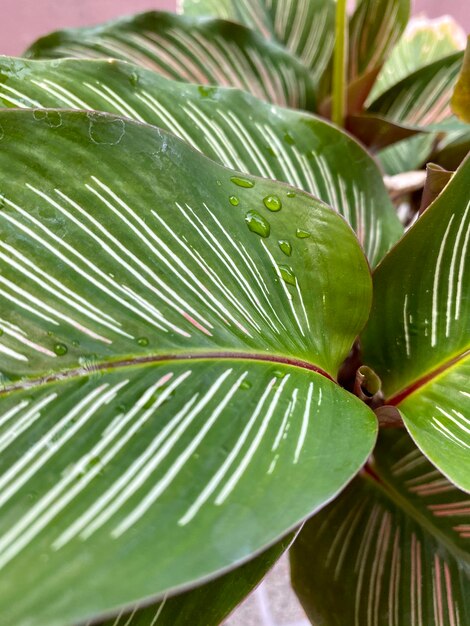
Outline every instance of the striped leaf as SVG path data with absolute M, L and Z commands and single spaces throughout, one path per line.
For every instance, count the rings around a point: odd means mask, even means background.
M 251 558 L 334 497 L 367 458 L 375 439 L 376 421 L 368 408 L 332 380 L 367 316 L 370 303 L 370 276 L 365 258 L 350 227 L 324 204 L 285 185 L 238 174 L 209 160 L 172 135 L 153 127 L 102 113 L 41 110 L 0 111 L 1 143 L 0 341 L 2 381 L 0 401 L 0 624 L 69 624 L 128 607 L 201 582 Z
M 28 61 L 4 57 L 0 62 L 0 107 L 67 107 L 99 110 L 123 115 L 161 127 L 175 134 L 212 159 L 237 170 L 267 178 L 285 181 L 322 199 L 344 216 L 354 229 L 372 266 L 376 265 L 403 232 L 386 191 L 376 164 L 363 148 L 349 136 L 325 121 L 307 114 L 271 106 L 245 93 L 231 89 L 201 87 L 181 84 L 161 77 L 152 72 L 126 63 L 88 60 Z
M 29 58 L 59 58 L 63 57 L 86 58 L 115 58 L 128 61 L 154 71 L 166 77 L 184 82 L 238 87 L 276 104 L 310 110 L 315 108 L 314 80 L 305 66 L 281 46 L 266 40 L 260 35 L 244 26 L 221 20 L 189 17 L 162 12 L 148 12 L 106 23 L 97 27 L 58 31 L 40 39 L 32 45 L 26 53 Z
M 382 116 L 391 121 L 401 124 L 426 127 L 451 118 L 450 100 L 462 63 L 462 53 L 458 52 L 443 58 L 418 70 L 390 88 L 368 107 L 368 113 Z M 429 134 L 406 139 L 386 148 L 377 154 L 387 174 L 395 174 L 405 171 L 419 168 L 426 162 L 432 152 L 437 136 L 434 132 Z
M 165 598 L 159 603 L 148 606 L 136 605 L 129 610 L 120 613 L 102 621 L 94 622 L 95 626 L 168 626 L 219 626 L 232 610 L 250 593 L 289 546 L 292 542 L 293 535 L 291 534 L 251 561 L 215 580 L 180 595 Z
M 369 103 L 376 99 L 382 94 L 404 78 L 427 65 L 458 51 L 465 47 L 465 33 L 458 23 L 451 17 L 445 16 L 435 19 L 430 19 L 420 16 L 412 19 L 409 23 L 405 32 L 386 61 L 376 81 L 369 97 Z
M 278 41 L 299 58 L 311 71 L 316 80 L 320 78 L 327 66 L 334 46 L 334 28 L 335 0 L 225 0 L 221 2 L 217 0 L 180 0 L 180 7 L 185 14 L 200 16 L 215 15 L 221 18 L 239 21 L 258 31 L 264 36 Z
M 413 445 L 405 433 L 388 432 L 381 435 L 374 457 L 373 468 L 378 480 L 369 475 L 359 478 L 332 504 L 305 525 L 291 552 L 291 560 L 294 588 L 313 623 L 325 626 L 466 626 L 470 619 L 470 501 L 467 494 L 458 490 L 441 475 Z
M 360 77 L 374 72 L 381 66 L 392 50 L 406 27 L 410 13 L 410 0 L 359 0 L 350 21 L 349 32 L 349 80 L 353 81 Z
M 409 431 L 420 448 L 439 469 L 462 489 L 470 489 L 470 330 L 470 205 L 468 191 L 470 171 L 470 158 L 467 158 L 444 190 L 377 268 L 374 277 L 374 304 L 368 325 L 363 335 L 363 348 L 366 362 L 373 367 L 382 378 L 386 402 L 399 408 Z

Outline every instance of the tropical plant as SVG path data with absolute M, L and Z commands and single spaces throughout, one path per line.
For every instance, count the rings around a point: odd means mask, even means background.
M 410 13 L 406 0 L 361 0 L 348 20 L 344 0 L 184 1 L 184 16 L 153 12 L 92 28 L 57 32 L 36 42 L 21 59 L 0 56 L 0 623 L 15 626 L 80 624 L 217 626 L 290 546 L 293 586 L 313 624 L 332 626 L 464 626 L 470 622 L 470 193 L 469 59 L 463 55 L 454 25 L 419 23 L 403 33 Z M 431 159 L 426 184 L 419 168 Z

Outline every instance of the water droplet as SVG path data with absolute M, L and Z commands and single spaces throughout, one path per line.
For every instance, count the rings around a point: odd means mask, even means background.
M 146 337 L 139 337 L 137 340 L 138 345 L 143 347 L 148 346 L 149 342 L 148 338 Z
M 270 231 L 270 226 L 268 221 L 256 211 L 250 211 L 246 213 L 245 220 L 248 226 L 249 230 L 259 235 L 264 238 L 269 237 Z
M 54 351 L 57 356 L 61 356 L 65 355 L 68 351 L 68 349 L 66 345 L 62 343 L 56 343 L 54 347 Z
M 250 188 L 254 187 L 254 182 L 248 179 L 240 177 L 235 177 L 235 176 L 230 178 L 231 182 L 235 184 L 240 187 L 246 188 Z
M 216 182 L 217 186 L 222 186 L 222 182 L 221 180 L 217 180 Z
M 293 137 L 288 133 L 287 132 L 284 136 L 284 140 L 290 145 L 295 145 L 295 141 Z
M 140 78 L 137 72 L 134 71 L 130 74 L 129 79 L 129 80 L 132 86 L 135 87 L 138 85 Z
M 44 120 L 50 128 L 59 128 L 62 124 L 62 118 L 60 112 L 52 110 L 48 111 L 43 109 L 35 109 L 33 112 L 33 116 L 37 121 Z
M 239 204 L 239 198 L 233 195 L 229 197 L 229 199 L 230 203 L 234 206 L 238 206 Z
M 290 192 L 286 192 L 288 193 L 286 194 L 288 198 L 292 198 L 296 197 L 297 194 L 295 192 L 291 191 L 288 191 Z
M 211 97 L 217 90 L 217 88 L 213 86 L 208 86 L 200 85 L 198 88 L 199 94 L 200 92 L 201 97 L 206 98 Z
M 275 212 L 279 211 L 282 207 L 282 203 L 279 197 L 270 195 L 270 196 L 265 197 L 263 201 L 267 209 L 273 212 Z
M 281 250 L 286 256 L 291 256 L 292 251 L 292 247 L 289 241 L 285 240 L 279 240 L 278 243 Z
M 276 378 L 280 379 L 285 378 L 283 377 L 287 374 L 283 371 L 279 370 L 274 370 L 273 372 L 273 376 Z
M 286 265 L 278 265 L 279 269 L 282 279 L 288 284 L 294 286 L 296 285 L 296 278 L 295 274 L 293 270 L 290 266 Z
M 241 384 L 240 385 L 240 389 L 246 390 L 251 388 L 252 387 L 252 383 L 251 382 L 247 380 L 243 380 Z
M 121 119 L 109 117 L 107 115 L 91 112 L 88 115 L 90 121 L 89 128 L 89 136 L 92 142 L 97 144 L 112 145 L 116 145 L 120 143 L 125 133 L 125 121 Z
M 311 236 L 311 233 L 305 230 L 301 229 L 298 228 L 296 231 L 296 236 L 300 239 L 302 239 L 307 238 Z

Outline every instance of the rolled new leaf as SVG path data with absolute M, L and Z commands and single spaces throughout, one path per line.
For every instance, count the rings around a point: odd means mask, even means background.
M 470 409 L 470 201 L 468 190 L 470 171 L 470 158 L 467 158 L 441 193 L 377 268 L 374 275 L 374 302 L 370 318 L 362 339 L 364 359 L 381 376 L 386 403 L 397 406 L 411 435 L 424 454 L 453 482 L 462 489 L 470 491 L 470 430 L 467 423 Z
M 470 509 L 467 494 L 458 490 L 433 468 L 405 434 L 389 430 L 381 435 L 374 456 L 373 471 L 355 480 L 338 499 L 306 524 L 291 550 L 292 577 L 294 588 L 312 623 L 327 626 L 342 626 L 346 624 L 365 626 L 401 626 L 405 624 L 425 624 L 429 626 L 449 626 L 466 623 L 470 614 Z
M 159 599 L 207 581 L 251 559 L 332 499 L 361 467 L 375 443 L 376 419 L 368 408 L 334 383 L 335 374 L 368 316 L 371 294 L 368 264 L 349 225 L 323 203 L 288 186 L 224 169 L 163 130 L 104 113 L 14 109 L 1 111 L 0 312 L 1 393 L 0 404 L 0 622 L 8 624 L 71 624 Z

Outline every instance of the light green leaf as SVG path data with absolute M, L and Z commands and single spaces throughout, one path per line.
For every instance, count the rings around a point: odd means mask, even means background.
M 409 23 L 405 32 L 385 63 L 369 96 L 369 103 L 376 99 L 383 93 L 410 74 L 425 66 L 462 49 L 465 47 L 465 34 L 462 28 L 453 18 L 446 16 L 434 19 L 419 16 L 413 18 Z
M 128 61 L 155 71 L 166 77 L 184 82 L 238 87 L 276 104 L 311 110 L 315 108 L 314 80 L 305 66 L 281 46 L 266 40 L 260 35 L 244 26 L 217 19 L 195 18 L 162 12 L 149 12 L 105 23 L 97 27 L 73 29 L 55 32 L 36 41 L 25 54 L 31 58 L 59 58 L 63 57 L 96 58 L 110 57 Z
M 459 118 L 468 123 L 470 123 L 470 35 L 465 52 L 461 73 L 458 79 L 452 98 L 451 103 L 452 109 Z
M 311 70 L 315 80 L 319 79 L 327 67 L 334 45 L 334 26 L 335 4 L 334 0 L 224 0 L 220 2 L 216 0 L 181 0 L 182 9 L 185 14 L 200 16 L 215 15 L 221 18 L 237 20 L 259 31 L 263 36 L 277 40 L 300 59 Z
M 462 626 L 470 620 L 470 502 L 467 494 L 458 490 L 436 471 L 413 445 L 406 434 L 389 431 L 381 434 L 374 458 L 373 468 L 378 480 L 367 474 L 356 480 L 336 501 L 306 524 L 291 550 L 291 563 L 294 588 L 313 623 L 325 626 L 406 626 L 411 625 L 442 626 Z
M 359 0 L 350 21 L 349 36 L 349 78 L 352 82 L 359 77 L 374 71 L 381 66 L 392 50 L 407 25 L 410 13 L 410 0 Z
M 284 181 L 311 193 L 331 205 L 351 224 L 364 248 L 372 266 L 376 265 L 388 250 L 401 236 L 403 231 L 386 191 L 379 171 L 373 160 L 361 146 L 349 136 L 325 121 L 307 114 L 273 106 L 233 89 L 199 87 L 170 81 L 150 71 L 122 62 L 78 60 L 44 61 L 29 61 L 4 57 L 0 62 L 0 107 L 68 107 L 99 110 L 123 115 L 161 127 L 175 134 L 212 159 L 226 166 L 258 176 Z
M 185 593 L 167 598 L 156 604 L 142 607 L 138 605 L 127 611 L 95 624 L 101 626 L 148 626 L 154 624 L 163 626 L 219 626 L 232 610 L 247 596 L 266 574 L 292 542 L 293 535 L 291 534 L 254 559 L 219 578 Z
M 451 115 L 450 100 L 462 63 L 462 53 L 455 53 L 432 63 L 418 70 L 390 88 L 368 107 L 368 113 L 382 116 L 391 121 L 401 124 L 426 127 L 449 119 Z M 406 139 L 386 148 L 377 154 L 387 174 L 394 174 L 415 169 L 422 166 L 431 155 L 437 137 L 436 133 L 429 133 L 428 135 Z
M 370 303 L 370 277 L 366 260 L 349 225 L 320 201 L 284 185 L 236 173 L 210 161 L 173 136 L 150 126 L 101 113 L 46 110 L 1 110 L 0 313 L 3 387 L 0 397 L 0 624 L 71 624 L 201 583 L 255 556 L 336 495 L 368 457 L 376 435 L 376 421 L 368 408 L 331 381 L 366 319 Z M 236 193 L 238 206 L 229 201 Z
M 470 490 L 470 430 L 468 420 L 470 408 L 470 201 L 468 190 L 470 171 L 470 158 L 467 158 L 438 197 L 376 269 L 374 277 L 374 303 L 368 325 L 363 335 L 363 347 L 365 362 L 374 368 L 382 379 L 386 402 L 397 406 L 402 413 L 406 425 L 419 447 L 439 469 L 462 489 Z

